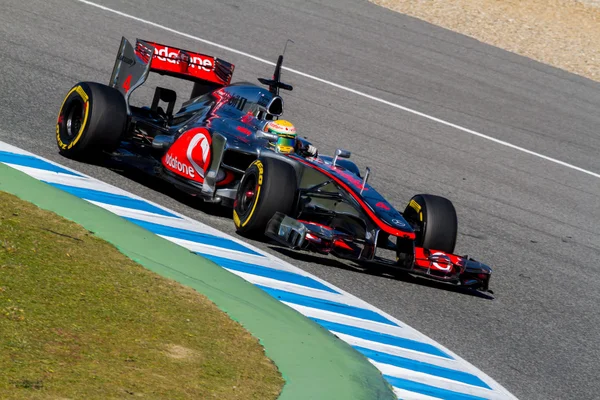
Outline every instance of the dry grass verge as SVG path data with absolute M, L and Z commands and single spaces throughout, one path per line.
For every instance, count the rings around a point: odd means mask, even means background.
M 571 0 L 388 0 L 370 0 L 379 5 L 477 39 L 485 43 L 504 49 L 600 82 L 600 1 L 594 0 L 579 1 Z

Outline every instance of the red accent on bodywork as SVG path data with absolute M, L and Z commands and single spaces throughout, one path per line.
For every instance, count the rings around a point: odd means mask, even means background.
M 335 169 L 339 175 L 341 175 L 346 179 L 355 187 L 361 191 L 362 187 L 363 181 L 352 174 L 342 169 L 336 168 L 338 167 L 333 167 L 333 169 Z M 364 191 L 368 191 L 369 189 L 370 188 L 366 187 L 365 186 Z
M 375 206 L 383 209 L 387 211 L 389 211 L 391 209 L 386 203 L 382 202 L 378 202 Z
M 240 126 L 239 125 L 236 129 L 240 132 L 246 135 L 250 135 L 253 133 L 250 130 L 244 127 Z
M 226 176 L 221 180 L 216 183 L 216 185 L 217 187 L 226 185 L 234 181 L 235 180 L 235 176 L 233 172 L 229 171 L 224 171 L 226 172 Z
M 216 102 L 215 107 L 214 105 L 212 113 L 217 113 L 222 107 L 226 105 L 229 100 L 232 96 L 229 93 L 222 89 L 220 89 L 213 92 L 213 97 L 215 98 Z
M 298 157 L 294 156 L 289 156 L 294 159 L 322 173 L 333 180 L 341 186 L 360 204 L 363 209 L 376 224 L 380 229 L 389 234 L 395 236 L 414 240 L 416 236 L 414 232 L 406 232 L 390 227 L 378 217 L 360 197 L 356 195 L 352 189 L 345 183 L 327 171 Z
M 305 238 L 310 241 L 314 243 L 321 244 L 323 240 L 319 237 L 311 234 L 312 233 L 306 233 Z
M 137 57 L 138 57 L 142 60 L 144 64 L 146 64 L 150 63 L 151 57 L 151 51 L 149 48 L 139 41 L 136 41 L 135 53 Z
M 128 92 L 130 89 L 131 83 L 131 79 L 132 77 L 133 76 L 129 75 L 124 82 L 122 86 L 125 91 Z
M 300 222 L 304 224 L 308 224 L 318 226 L 322 228 L 330 231 L 334 229 L 333 228 L 329 226 L 314 222 L 303 220 L 298 220 L 298 222 Z
M 454 273 L 456 268 L 460 268 L 465 265 L 465 259 L 456 255 L 433 249 L 425 249 L 421 247 L 415 247 L 415 266 L 425 269 L 430 269 L 443 272 L 446 272 L 450 275 Z
M 249 124 L 255 118 L 251 112 L 249 112 L 243 116 L 240 120 L 242 123 Z
M 351 251 L 354 249 L 342 240 L 341 239 L 337 239 L 333 241 L 334 246 L 340 247 Z

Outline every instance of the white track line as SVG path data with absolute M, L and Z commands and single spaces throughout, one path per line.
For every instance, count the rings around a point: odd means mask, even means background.
M 461 126 L 424 113 L 371 95 L 300 71 L 287 67 L 282 67 L 284 70 L 337 88 L 413 114 L 472 135 L 489 140 L 496 143 L 528 154 L 595 177 L 600 179 L 600 174 L 582 168 L 510 143 Z M 274 66 L 274 62 L 267 60 L 233 48 L 170 28 L 114 9 L 85 0 L 76 0 L 82 3 L 155 27 L 175 34 L 219 48 L 233 53 L 241 55 L 266 64 Z

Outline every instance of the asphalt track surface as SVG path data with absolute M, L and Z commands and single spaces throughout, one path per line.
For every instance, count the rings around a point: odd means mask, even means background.
M 369 302 L 414 327 L 473 363 L 521 399 L 594 399 L 600 391 L 597 372 L 600 342 L 596 327 L 600 326 L 600 178 L 505 146 L 440 123 L 286 71 L 283 80 L 296 86 L 293 92 L 284 94 L 287 117 L 326 154 L 341 146 L 350 149 L 359 166 L 373 169 L 371 181 L 401 211 L 413 193 L 427 192 L 450 197 L 457 209 L 460 224 L 457 252 L 473 256 L 495 267 L 492 284 L 497 299 L 489 300 L 416 279 L 390 277 L 387 270 L 360 271 L 350 264 L 318 257 L 285 253 L 269 244 L 253 243 Z M 600 173 L 600 85 L 362 1 L 225 1 L 213 2 L 181 0 L 166 2 L 149 0 L 136 2 L 101 1 L 103 5 L 143 19 L 273 61 L 290 37 L 285 63 L 289 67 L 418 111 L 595 173 Z M 121 36 L 152 40 L 213 54 L 236 64 L 235 81 L 271 76 L 272 67 L 261 62 L 75 1 L 4 0 L 0 5 L 0 139 L 155 201 L 231 234 L 234 226 L 228 214 L 162 193 L 109 170 L 64 159 L 58 155 L 53 135 L 55 118 L 64 94 L 79 80 L 108 81 Z M 153 86 L 139 88 L 139 100 L 152 95 Z

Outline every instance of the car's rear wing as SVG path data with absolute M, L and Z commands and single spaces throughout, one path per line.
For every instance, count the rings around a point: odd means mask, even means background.
M 223 60 L 203 54 L 175 48 L 153 42 L 143 42 L 148 45 L 153 46 L 155 50 L 151 64 L 151 71 L 194 81 L 202 81 L 214 83 L 221 86 L 228 85 L 231 80 L 234 68 L 234 65 Z
M 199 88 L 209 87 L 215 89 L 229 84 L 233 75 L 234 65 L 223 60 L 210 56 L 160 44 L 137 39 L 134 47 L 126 38 L 122 37 L 109 85 L 120 91 L 128 102 L 131 92 L 144 83 L 151 71 L 157 73 L 191 81 L 195 84 L 192 94 L 197 93 Z

